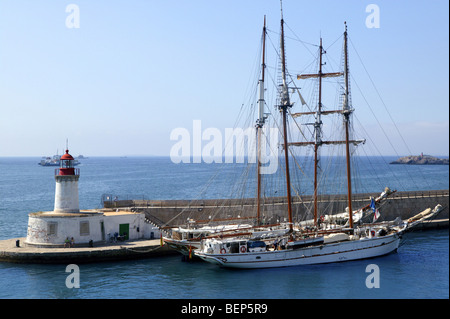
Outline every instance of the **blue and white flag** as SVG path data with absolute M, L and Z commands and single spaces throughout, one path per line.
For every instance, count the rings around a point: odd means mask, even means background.
M 374 213 L 373 223 L 380 217 L 380 213 L 378 209 L 375 206 L 375 202 L 373 197 L 371 197 L 371 201 L 370 206 L 372 209 Z
M 375 202 L 373 197 L 371 197 L 371 201 L 370 206 L 374 212 L 375 214 L 376 211 Z
M 375 209 L 373 221 L 373 224 L 381 215 L 378 209 Z

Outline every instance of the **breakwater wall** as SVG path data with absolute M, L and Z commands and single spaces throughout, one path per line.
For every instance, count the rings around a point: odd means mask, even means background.
M 212 220 L 219 221 L 229 218 L 237 218 L 243 221 L 256 216 L 257 212 L 256 198 L 238 199 L 174 200 L 156 200 L 122 199 L 118 196 L 111 195 L 102 201 L 105 208 L 122 208 L 127 207 L 136 211 L 144 211 L 148 219 L 156 225 L 165 226 L 185 225 L 187 221 L 192 220 L 198 222 Z M 381 215 L 379 221 L 386 221 L 393 220 L 398 217 L 406 219 L 428 208 L 434 208 L 438 203 L 444 208 L 436 218 L 449 219 L 449 190 L 433 190 L 426 191 L 395 192 L 386 199 L 379 208 Z M 285 197 L 264 198 L 261 206 L 260 215 L 263 222 L 270 224 L 285 221 L 287 217 L 287 202 Z M 321 215 L 344 212 L 347 206 L 347 197 L 343 195 L 320 195 L 318 203 L 318 210 Z M 312 218 L 313 214 L 313 196 L 304 196 L 300 198 L 294 198 L 292 203 L 294 222 Z M 370 204 L 370 197 L 378 197 L 379 193 L 368 193 L 364 194 L 353 194 L 352 205 L 354 210 Z

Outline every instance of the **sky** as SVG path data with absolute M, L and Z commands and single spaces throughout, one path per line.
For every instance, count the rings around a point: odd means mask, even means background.
M 214 127 L 220 130 L 233 126 L 244 101 L 259 49 L 264 14 L 270 30 L 279 32 L 280 4 L 279 0 L 94 0 L 0 0 L 0 156 L 48 156 L 62 152 L 68 138 L 71 155 L 98 156 L 168 156 L 175 142 L 169 138 L 173 129 L 184 128 L 192 132 L 194 120 L 201 120 L 202 128 Z M 374 138 L 382 155 L 428 154 L 438 156 L 449 156 L 449 5 L 447 0 L 403 0 L 391 1 L 319 0 L 315 1 L 283 0 L 284 21 L 304 43 L 318 44 L 319 37 L 323 37 L 326 46 L 340 37 L 344 31 L 343 22 L 347 21 L 351 43 L 357 53 L 350 53 L 352 76 L 367 76 L 352 86 L 354 108 L 361 107 L 362 115 L 358 118 L 369 132 L 374 124 L 381 124 L 393 142 L 383 144 L 383 135 Z M 287 66 L 298 70 L 312 58 L 306 53 L 298 53 L 287 47 Z M 363 109 L 364 99 L 358 96 L 358 87 L 371 90 L 365 97 L 370 104 L 370 109 Z M 368 9 L 372 3 L 379 9 L 379 24 L 367 19 L 376 12 Z

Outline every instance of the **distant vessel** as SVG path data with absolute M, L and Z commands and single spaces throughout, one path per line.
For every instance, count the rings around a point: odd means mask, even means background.
M 61 156 L 57 154 L 52 156 L 53 157 L 42 157 L 40 163 L 39 161 L 38 165 L 45 166 L 60 166 L 60 160 Z M 73 165 L 77 165 L 80 164 L 78 160 L 74 160 L 74 161 Z

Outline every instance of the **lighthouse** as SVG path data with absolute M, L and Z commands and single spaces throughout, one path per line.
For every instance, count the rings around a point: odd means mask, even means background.
M 110 243 L 116 240 L 136 240 L 156 237 L 160 235 L 159 229 L 147 221 L 144 212 L 135 212 L 128 208 L 116 209 L 112 208 L 92 209 L 79 209 L 79 201 L 78 182 L 80 175 L 80 170 L 74 167 L 76 162 L 67 149 L 60 159 L 60 166 L 54 171 L 55 187 L 54 207 L 53 211 L 42 211 L 29 213 L 27 236 L 24 244 L 39 247 L 65 247 L 66 241 L 69 237 L 79 247 Z
M 55 169 L 55 183 L 56 181 L 55 193 L 54 212 L 63 213 L 79 213 L 79 198 L 78 191 L 79 169 L 74 168 L 74 158 L 69 154 L 69 150 L 66 150 L 66 153 L 60 158 L 60 168 Z

